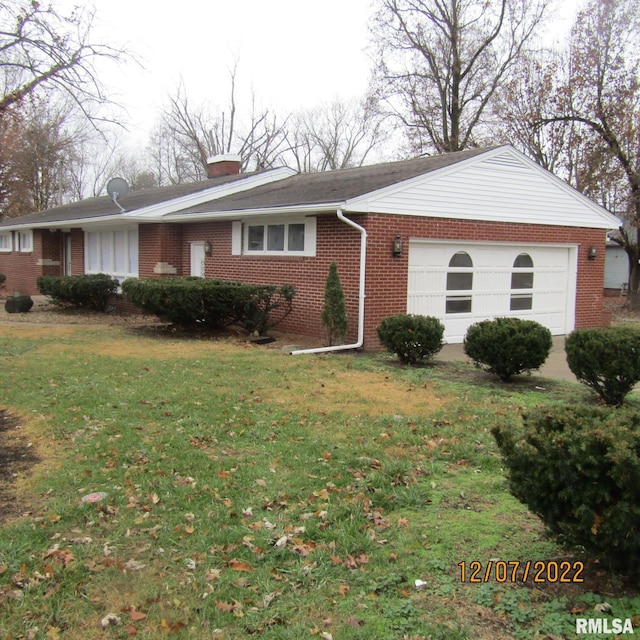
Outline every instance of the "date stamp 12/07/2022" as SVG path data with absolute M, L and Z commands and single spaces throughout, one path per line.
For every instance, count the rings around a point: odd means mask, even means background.
M 566 561 L 517 561 L 489 560 L 484 563 L 479 561 L 461 562 L 457 564 L 460 569 L 460 580 L 464 583 L 486 583 L 494 580 L 499 583 L 511 582 L 528 583 L 583 583 L 584 564 L 579 561 L 570 562 Z
M 511 582 L 516 583 L 583 583 L 584 564 L 579 561 L 515 561 L 489 560 L 484 563 L 479 561 L 461 562 L 457 564 L 460 569 L 460 580 L 464 583 L 487 583 L 494 580 L 499 583 Z M 627 634 L 635 635 L 632 619 L 601 617 L 597 618 L 575 618 L 575 629 L 576 635 L 607 634 L 618 636 Z

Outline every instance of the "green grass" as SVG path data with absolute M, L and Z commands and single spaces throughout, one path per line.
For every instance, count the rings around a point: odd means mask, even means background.
M 538 380 L 501 385 L 466 365 L 402 368 L 385 354 L 291 357 L 276 350 L 218 340 L 154 338 L 115 327 L 0 327 L 3 406 L 21 419 L 24 436 L 35 445 L 43 462 L 17 484 L 25 515 L 0 528 L 0 638 L 191 638 L 328 638 L 353 639 L 440 638 L 444 639 L 574 637 L 578 593 L 556 594 L 511 584 L 461 584 L 459 562 L 544 559 L 567 553 L 545 538 L 541 523 L 508 493 L 500 458 L 489 429 L 498 420 L 516 420 L 522 408 L 551 400 L 593 401 L 581 386 Z M 640 613 L 637 599 L 606 597 L 615 612 Z M 108 494 L 104 502 L 80 503 L 81 496 L 98 491 Z

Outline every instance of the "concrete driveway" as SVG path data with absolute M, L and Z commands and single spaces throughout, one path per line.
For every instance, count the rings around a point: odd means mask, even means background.
M 576 378 L 569 368 L 566 361 L 566 355 L 564 350 L 565 336 L 553 336 L 553 346 L 550 354 L 545 363 L 539 370 L 532 372 L 532 375 L 536 375 L 547 378 L 573 382 L 577 382 Z M 455 361 L 471 361 L 464 352 L 462 344 L 447 344 L 442 349 L 435 357 L 436 360 Z

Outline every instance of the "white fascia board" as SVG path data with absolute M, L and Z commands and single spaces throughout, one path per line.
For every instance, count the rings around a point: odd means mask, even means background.
M 258 173 L 230 183 L 212 187 L 187 195 L 122 214 L 122 218 L 160 219 L 171 213 L 207 202 L 248 190 L 296 175 L 296 171 L 288 167 L 282 167 L 275 169 Z
M 292 215 L 303 215 L 329 213 L 335 213 L 338 209 L 343 207 L 344 201 L 339 202 L 307 205 L 294 205 L 282 207 L 276 207 L 257 209 L 247 209 L 219 212 L 206 212 L 194 214 L 181 214 L 171 215 L 167 217 L 166 221 L 171 222 L 191 222 L 214 221 L 235 220 L 262 217 Z
M 537 172 L 546 179 L 595 212 L 602 222 L 600 224 L 588 224 L 588 228 L 617 229 L 623 224 L 621 220 L 558 177 L 515 149 L 512 145 L 504 145 L 468 159 L 401 182 L 345 201 L 344 211 L 351 213 L 373 213 L 407 215 L 421 215 L 398 208 L 381 207 L 372 203 L 387 196 L 393 195 L 411 187 L 416 184 L 424 185 L 448 175 L 455 173 L 466 167 L 483 162 L 494 157 L 507 153 L 515 159 Z M 512 220 L 500 219 L 494 216 L 476 216 L 472 219 L 503 222 L 511 222 L 527 224 L 541 224 L 539 220 Z M 432 212 L 424 215 L 424 217 L 451 217 L 447 215 L 439 215 Z M 557 226 L 571 226 L 564 222 L 558 222 Z M 544 224 L 553 224 L 553 222 L 545 221 Z

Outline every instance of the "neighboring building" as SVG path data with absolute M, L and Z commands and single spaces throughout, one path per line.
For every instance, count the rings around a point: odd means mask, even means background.
M 147 190 L 129 194 L 116 205 L 109 197 L 91 199 L 0 223 L 0 273 L 7 274 L 7 290 L 35 294 L 38 274 L 111 273 L 119 278 L 194 275 L 260 284 L 293 284 L 297 291 L 293 312 L 280 328 L 319 337 L 324 336 L 320 319 L 325 281 L 331 262 L 336 260 L 346 299 L 350 325 L 349 338 L 369 349 L 379 348 L 375 327 L 388 315 L 405 312 L 436 316 L 443 321 L 448 342 L 461 342 L 469 325 L 489 317 L 515 316 L 537 320 L 560 336 L 576 328 L 604 326 L 609 320 L 602 306 L 606 231 L 621 225 L 617 218 L 508 145 L 322 173 L 297 174 L 288 167 L 240 176 L 239 158 L 226 156 L 212 160 L 210 181 Z
M 604 280 L 605 295 L 626 295 L 628 291 L 629 279 L 629 269 L 630 267 L 628 255 L 623 247 L 615 241 L 609 239 L 608 233 L 606 245 Z M 632 230 L 626 230 L 632 238 L 636 237 L 638 231 Z

